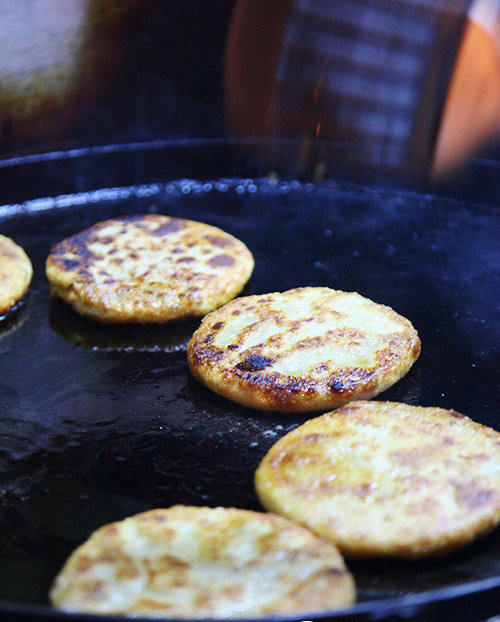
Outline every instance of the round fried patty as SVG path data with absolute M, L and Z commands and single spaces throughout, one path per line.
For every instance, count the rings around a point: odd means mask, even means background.
M 174 506 L 168 509 L 152 510 L 101 528 L 73 553 L 56 579 L 50 594 L 51 600 L 56 607 L 69 612 L 181 618 L 231 617 L 235 618 L 279 614 L 320 612 L 351 604 L 356 599 L 353 580 L 335 546 L 304 528 L 280 516 L 230 508 L 208 508 L 184 506 Z
M 113 219 L 99 223 L 62 241 L 52 249 L 46 263 L 46 270 L 52 293 L 61 297 L 83 315 L 105 322 L 161 322 L 201 316 L 227 302 L 241 291 L 251 274 L 254 266 L 253 256 L 242 242 L 220 229 L 203 223 L 160 215 L 140 215 Z
M 308 421 L 283 437 L 271 448 L 256 471 L 255 480 L 257 493 L 264 507 L 293 519 L 334 542 L 344 554 L 355 556 L 398 556 L 411 558 L 447 552 L 469 542 L 478 535 L 491 529 L 500 522 L 500 434 L 454 411 L 378 401 L 358 401 Z
M 31 281 L 33 271 L 31 262 L 23 249 L 12 240 L 6 236 L 0 235 L 0 315 L 5 314 L 24 296 L 28 289 Z
M 390 308 L 373 302 L 354 292 L 344 292 L 322 287 L 304 287 L 284 292 L 238 298 L 205 317 L 188 345 L 188 361 L 193 376 L 217 393 L 251 408 L 278 411 L 310 411 L 333 408 L 358 398 L 370 398 L 389 387 L 406 374 L 420 353 L 420 340 L 411 323 Z

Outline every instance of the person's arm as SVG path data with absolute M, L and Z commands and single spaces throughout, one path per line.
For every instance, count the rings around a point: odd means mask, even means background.
M 470 19 L 468 19 L 446 100 L 443 117 L 436 145 L 432 169 L 433 176 L 437 178 L 451 173 L 464 163 L 469 157 L 486 144 L 497 139 L 500 135 L 500 51 L 498 39 L 495 41 L 495 30 L 491 33 Z M 500 36 L 500 27 L 496 34 Z
M 498 50 L 495 46 L 495 32 L 489 32 L 467 17 L 471 8 L 469 1 L 392 0 L 377 2 L 333 0 L 282 0 L 270 3 L 257 0 L 239 0 L 236 5 L 226 47 L 225 70 L 226 105 L 229 128 L 235 135 L 320 140 L 354 146 L 353 150 L 336 152 L 333 145 L 321 155 L 352 170 L 368 169 L 422 179 L 439 178 L 455 170 L 499 131 L 500 79 Z M 484 4 L 498 4 L 498 0 L 475 0 Z

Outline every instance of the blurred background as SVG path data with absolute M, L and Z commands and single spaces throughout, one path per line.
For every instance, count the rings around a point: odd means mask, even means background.
M 165 137 L 220 137 L 224 132 L 222 118 L 222 79 L 223 51 L 233 5 L 233 0 L 216 0 L 191 2 L 143 0 L 3 0 L 1 17 L 0 98 L 0 151 L 2 156 L 23 151 L 46 150 L 62 144 L 104 144 L 115 141 L 144 140 L 160 134 Z
M 455 172 L 474 154 L 497 160 L 500 123 L 499 0 L 468 1 L 389 0 L 345 3 L 337 0 L 239 0 L 198 0 L 194 2 L 170 0 L 3 0 L 1 19 L 2 54 L 0 58 L 0 158 L 54 149 L 165 138 L 219 138 L 228 136 L 294 139 L 302 144 L 292 151 L 294 160 L 312 177 L 322 176 L 332 163 L 347 162 L 345 144 L 355 145 L 357 156 L 350 163 L 352 171 L 365 167 L 404 172 L 404 177 L 427 178 L 437 171 L 443 177 Z M 304 152 L 303 144 L 327 144 L 322 152 Z M 276 160 L 290 158 L 289 148 L 273 153 Z M 444 110 L 452 121 L 443 127 Z M 456 92 L 450 109 L 450 93 L 454 88 Z M 474 29 L 469 26 L 474 11 Z

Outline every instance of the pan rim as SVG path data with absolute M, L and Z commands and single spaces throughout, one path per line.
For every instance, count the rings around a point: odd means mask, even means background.
M 476 597 L 481 594 L 492 596 L 490 600 L 495 601 L 495 594 L 500 597 L 500 576 L 471 582 L 463 585 L 449 586 L 397 597 L 379 598 L 369 601 L 364 601 L 343 609 L 327 611 L 320 613 L 302 614 L 298 616 L 280 616 L 248 618 L 244 618 L 245 622 L 291 622 L 315 620 L 336 620 L 348 622 L 357 622 L 356 616 L 362 614 L 391 615 L 418 614 L 420 607 L 425 606 L 439 607 L 437 611 L 432 611 L 432 615 L 439 615 L 441 608 L 451 601 L 458 604 L 469 596 Z M 55 617 L 62 620 L 97 620 L 103 617 L 94 614 L 60 611 L 48 605 L 41 605 L 28 603 L 24 604 L 0 600 L 0 612 L 18 614 L 27 614 L 43 617 Z M 207 618 L 153 618 L 173 622 L 203 622 Z M 125 616 L 106 615 L 104 619 L 110 622 L 126 620 Z M 224 618 L 224 622 L 241 622 L 242 618 Z M 146 622 L 152 618 L 134 617 L 137 622 Z M 498 613 L 495 609 L 481 615 L 491 616 Z

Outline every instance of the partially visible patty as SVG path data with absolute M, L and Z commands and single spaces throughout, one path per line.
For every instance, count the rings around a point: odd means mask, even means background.
M 215 508 L 184 506 L 175 506 L 168 509 L 152 510 L 101 528 L 73 553 L 54 582 L 50 595 L 52 603 L 59 609 L 69 612 L 179 618 L 242 618 L 327 611 L 351 604 L 356 597 L 353 580 L 335 546 L 304 528 L 280 516 L 231 508 Z
M 242 242 L 220 229 L 203 223 L 161 215 L 141 215 L 113 219 L 99 223 L 58 243 L 51 251 L 46 263 L 46 270 L 52 293 L 59 296 L 75 308 L 81 314 L 103 322 L 162 322 L 202 316 L 230 300 L 241 291 L 253 271 L 254 263 L 252 254 Z
M 23 249 L 12 240 L 6 236 L 0 235 L 0 315 L 7 313 L 26 293 L 31 282 L 33 272 L 31 261 Z

